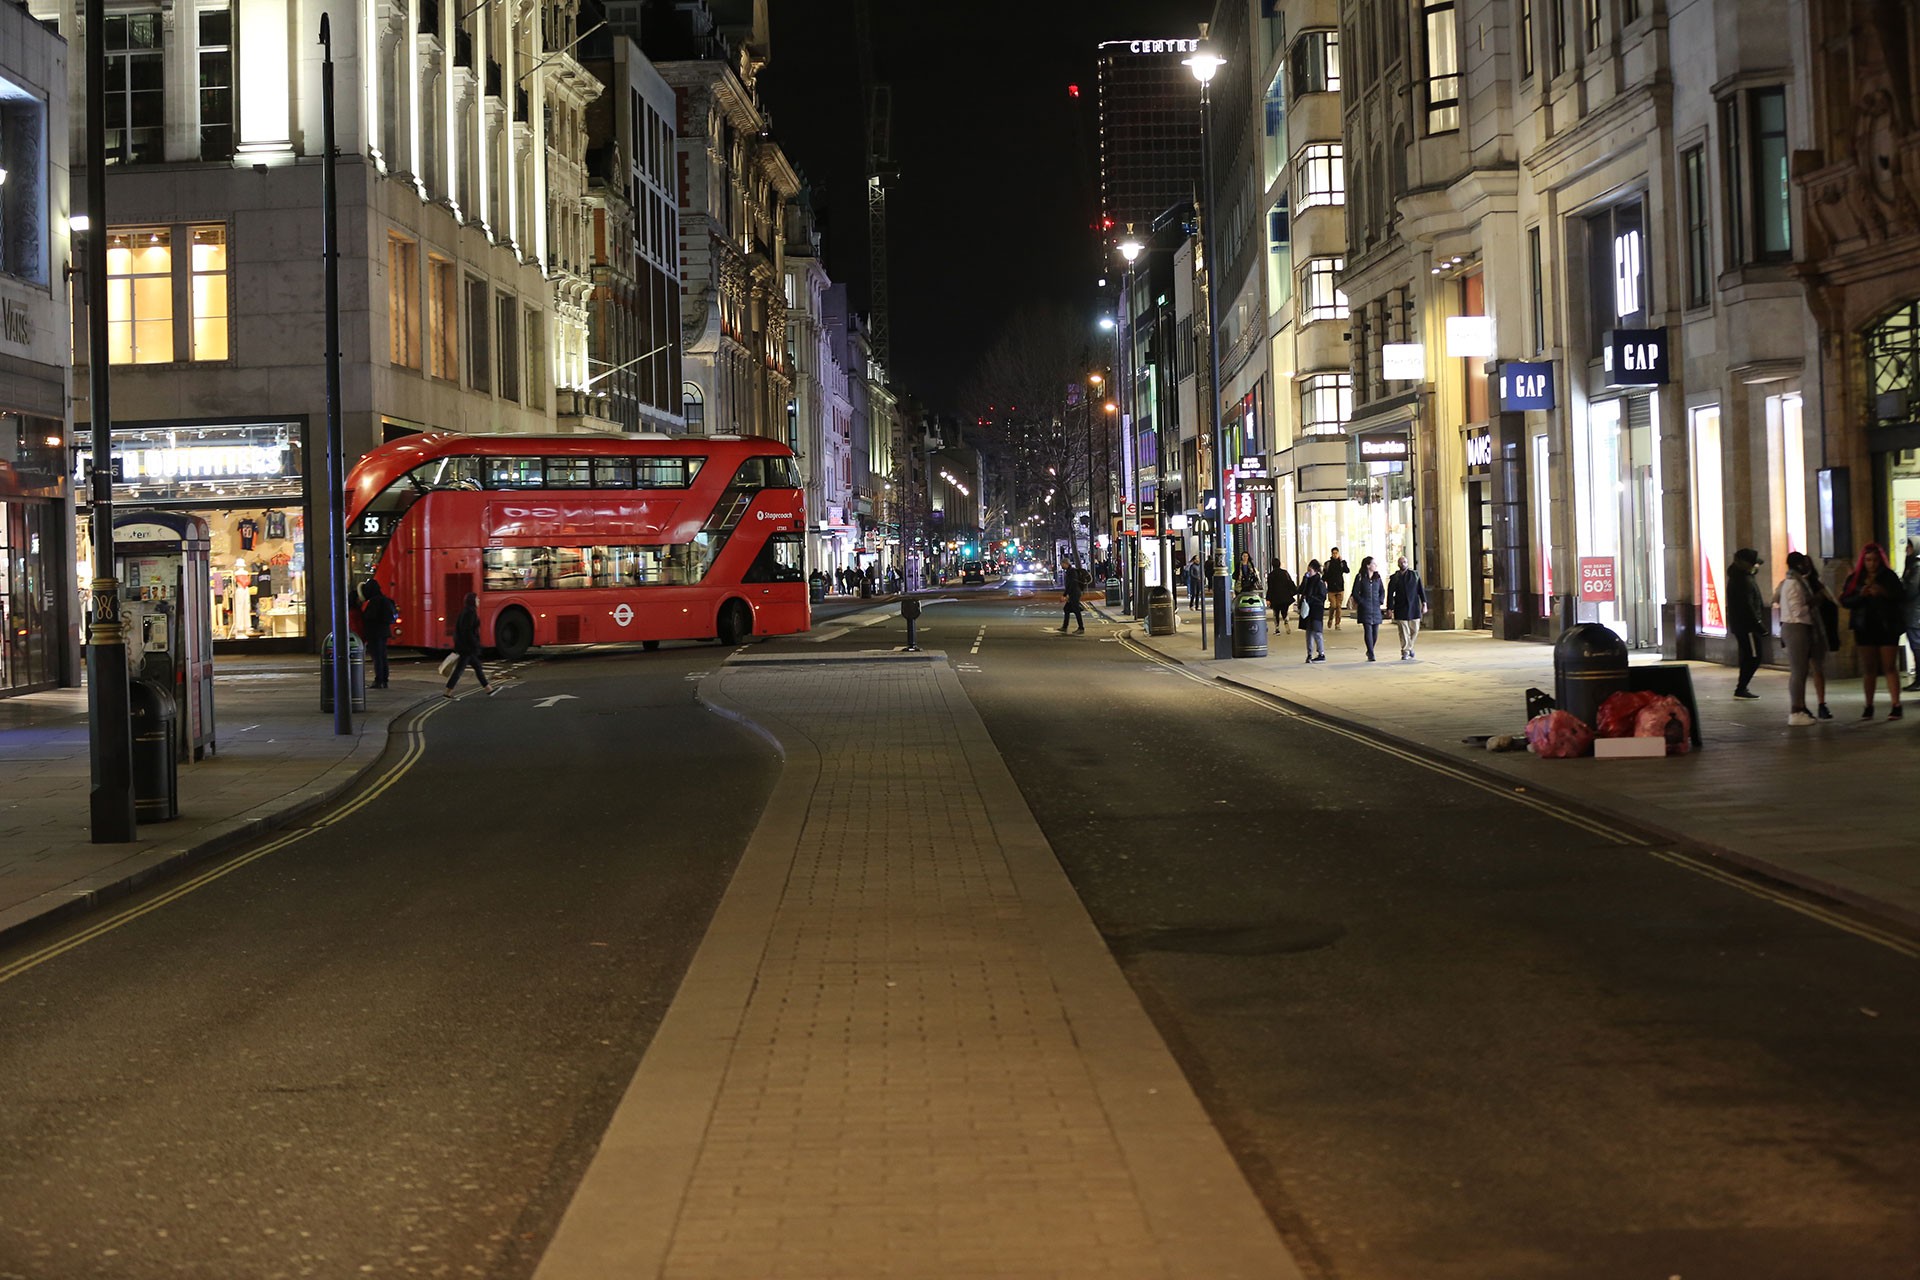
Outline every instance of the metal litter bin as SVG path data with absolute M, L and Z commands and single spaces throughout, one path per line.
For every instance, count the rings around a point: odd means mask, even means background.
M 1611 694 L 1629 690 L 1628 651 L 1623 640 L 1608 628 L 1596 623 L 1582 623 L 1566 629 L 1554 646 L 1555 698 L 1558 709 L 1569 712 L 1591 727 L 1596 721 L 1598 708 Z
M 136 819 L 140 822 L 166 821 L 178 817 L 178 759 L 175 742 L 176 707 L 170 694 L 156 681 L 137 676 L 130 679 L 129 698 L 132 744 L 132 768 Z
M 1171 591 L 1167 587 L 1155 586 L 1148 589 L 1147 595 L 1148 615 L 1148 633 L 1152 636 L 1162 636 L 1175 634 L 1177 627 L 1177 615 L 1174 598 Z
M 1236 658 L 1265 657 L 1268 653 L 1268 633 L 1267 612 L 1264 598 L 1255 592 L 1238 596 L 1233 607 L 1232 628 L 1232 655 Z
M 366 661 L 364 644 L 358 636 L 349 635 L 349 662 L 350 708 L 354 711 L 365 711 L 367 707 L 366 692 Z M 330 712 L 334 709 L 333 668 L 333 637 L 329 635 L 323 645 L 321 675 L 321 711 Z
M 1105 605 L 1111 608 L 1120 606 L 1122 598 L 1122 587 L 1121 580 L 1117 577 L 1109 577 L 1105 582 Z

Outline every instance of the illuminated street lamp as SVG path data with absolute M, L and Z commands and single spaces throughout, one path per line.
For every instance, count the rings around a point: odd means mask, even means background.
M 1133 233 L 1131 225 L 1117 247 L 1125 263 L 1123 274 L 1120 341 L 1125 356 L 1117 370 L 1121 402 L 1137 408 L 1137 392 L 1133 364 L 1135 341 L 1132 333 L 1134 265 L 1145 247 Z M 1123 520 L 1122 527 L 1127 549 L 1122 580 L 1122 611 L 1138 616 L 1141 606 L 1139 538 L 1137 532 L 1127 532 L 1128 521 Z M 1139 506 L 1137 439 L 1131 414 L 1122 416 L 1122 462 L 1126 475 L 1126 492 L 1137 521 Z
M 1211 219 L 1215 216 L 1213 172 L 1210 142 L 1211 112 L 1210 83 L 1225 61 L 1206 42 L 1206 26 L 1202 24 L 1202 42 L 1193 55 L 1183 60 L 1201 86 L 1201 144 L 1203 159 L 1202 207 L 1203 249 L 1207 286 L 1210 374 L 1209 414 L 1211 422 L 1212 476 L 1215 496 L 1216 560 L 1212 591 L 1216 614 L 1214 621 L 1214 657 L 1222 659 L 1232 656 L 1227 621 L 1228 579 L 1232 558 L 1224 483 L 1224 458 L 1220 409 L 1219 306 L 1218 245 Z

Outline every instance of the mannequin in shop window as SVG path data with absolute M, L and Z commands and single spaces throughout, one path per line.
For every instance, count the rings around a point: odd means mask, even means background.
M 237 559 L 231 581 L 230 639 L 249 639 L 257 632 L 254 605 L 255 590 L 254 577 L 245 559 Z

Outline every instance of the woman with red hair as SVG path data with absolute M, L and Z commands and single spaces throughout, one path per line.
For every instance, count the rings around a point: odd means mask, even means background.
M 1854 633 L 1863 676 L 1865 703 L 1862 719 L 1873 718 L 1876 678 L 1884 674 L 1891 702 L 1888 719 L 1902 718 L 1897 649 L 1905 618 L 1905 593 L 1900 577 L 1889 566 L 1884 549 L 1878 543 L 1869 543 L 1862 549 L 1855 569 L 1846 582 L 1839 601 L 1850 610 L 1850 627 Z

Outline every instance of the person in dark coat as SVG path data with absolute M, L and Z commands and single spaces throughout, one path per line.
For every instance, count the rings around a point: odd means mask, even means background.
M 1266 584 L 1268 602 L 1284 631 L 1290 630 L 1289 614 L 1299 591 L 1292 576 L 1277 558 L 1271 561 Z
M 1081 603 L 1083 587 L 1083 572 L 1077 563 L 1069 563 L 1064 574 L 1064 610 L 1061 631 L 1066 633 L 1069 621 L 1078 621 L 1078 632 L 1084 632 L 1084 611 Z
M 1328 604 L 1334 628 L 1339 629 L 1342 619 L 1348 575 L 1351 571 L 1348 563 L 1341 557 L 1339 548 L 1334 546 L 1325 564 L 1323 573 Z
M 489 684 L 481 663 L 481 629 L 477 606 L 477 593 L 468 592 L 461 611 L 456 619 L 454 633 L 454 651 L 458 658 L 442 696 L 452 698 L 454 689 L 465 667 L 471 666 L 481 686 L 491 697 L 497 690 L 497 686 Z
M 1373 556 L 1365 556 L 1354 581 L 1351 596 L 1354 614 L 1362 629 L 1367 661 L 1376 661 L 1375 647 L 1385 607 L 1386 587 L 1374 566 L 1375 562 Z
M 1308 663 L 1325 661 L 1324 629 L 1327 595 L 1326 583 L 1320 572 L 1320 561 L 1310 559 L 1306 573 L 1300 581 L 1300 613 Z
M 369 578 L 362 584 L 361 593 L 362 604 L 361 611 L 362 630 L 374 676 L 372 687 L 378 689 L 389 687 L 388 647 L 394 625 L 397 620 L 397 608 L 391 598 L 382 592 L 376 580 Z
M 1397 559 L 1397 571 L 1388 579 L 1387 594 L 1387 608 L 1396 624 L 1402 648 L 1401 660 L 1411 660 L 1415 657 L 1414 646 L 1426 605 L 1424 586 L 1416 569 L 1411 568 L 1406 557 L 1402 556 Z
M 1200 609 L 1203 586 L 1201 563 L 1197 557 L 1187 561 L 1185 572 L 1189 609 L 1196 610 Z
M 1257 593 L 1261 588 L 1261 581 L 1259 573 L 1252 560 L 1250 552 L 1242 551 L 1236 570 L 1236 590 L 1238 594 Z
M 1761 562 L 1758 551 L 1750 547 L 1737 550 L 1728 571 L 1728 630 L 1738 646 L 1739 658 L 1738 680 L 1733 696 L 1740 699 L 1758 699 L 1748 685 L 1761 664 L 1762 645 L 1769 630 L 1769 608 L 1758 584 L 1756 571 Z
M 1906 633 L 1909 655 L 1911 682 L 1905 687 L 1909 691 L 1920 691 L 1920 540 L 1909 539 L 1902 574 L 1902 586 L 1905 593 Z
M 1884 549 L 1876 542 L 1865 545 L 1855 568 L 1846 582 L 1838 602 L 1850 610 L 1849 628 L 1854 632 L 1865 694 L 1864 720 L 1873 718 L 1876 678 L 1884 674 L 1890 697 L 1889 719 L 1902 719 L 1897 646 L 1905 624 L 1905 594 L 1901 579 L 1888 564 Z

